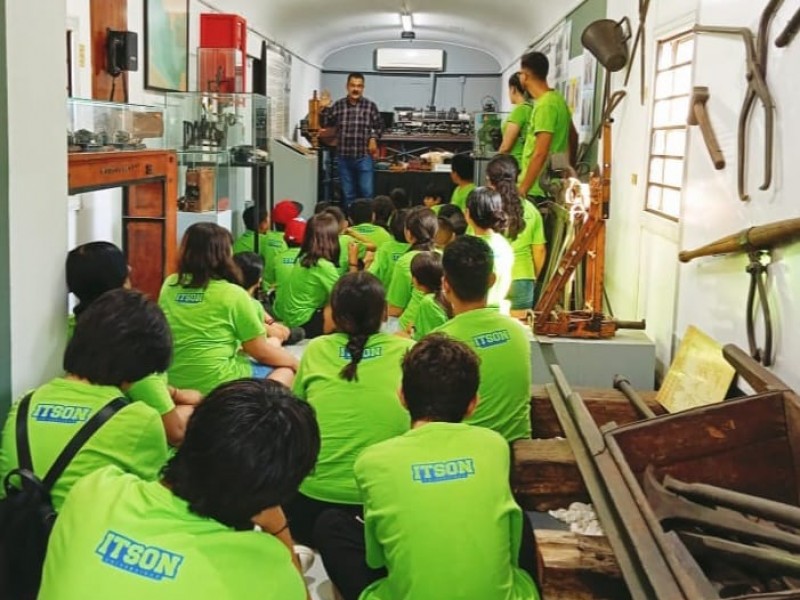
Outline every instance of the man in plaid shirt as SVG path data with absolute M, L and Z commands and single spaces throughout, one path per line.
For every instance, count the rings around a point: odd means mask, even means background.
M 349 73 L 347 80 L 347 96 L 331 104 L 330 93 L 325 90 L 321 93 L 320 102 L 322 107 L 321 116 L 322 127 L 337 126 L 337 145 L 339 170 L 344 199 L 345 210 L 357 198 L 373 198 L 373 160 L 378 154 L 377 141 L 381 134 L 383 126 L 381 116 L 375 103 L 363 97 L 364 87 L 364 75 L 360 73 Z

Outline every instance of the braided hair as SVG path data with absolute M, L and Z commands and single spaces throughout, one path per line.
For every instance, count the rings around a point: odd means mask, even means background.
M 348 335 L 346 348 L 350 361 L 340 372 L 340 377 L 348 381 L 358 381 L 357 368 L 364 355 L 364 350 L 370 337 L 378 332 L 383 321 L 385 310 L 385 291 L 379 279 L 366 271 L 345 274 L 333 287 L 330 300 L 333 320 L 337 331 Z
M 503 209 L 508 219 L 507 238 L 514 241 L 525 227 L 523 207 L 518 192 L 516 183 L 519 171 L 516 159 L 512 156 L 503 154 L 494 156 L 487 166 L 487 177 L 492 187 L 499 193 L 502 200 Z

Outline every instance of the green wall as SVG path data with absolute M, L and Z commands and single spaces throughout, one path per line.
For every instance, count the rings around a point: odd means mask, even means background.
M 584 52 L 580 40 L 581 35 L 586 26 L 596 20 L 605 18 L 607 13 L 607 0 L 587 0 L 570 14 L 566 19 L 572 23 L 571 36 L 570 58 L 574 58 Z
M 11 400 L 11 355 L 10 300 L 9 211 L 8 134 L 8 89 L 6 61 L 6 0 L 0 0 L 0 423 L 4 422 Z

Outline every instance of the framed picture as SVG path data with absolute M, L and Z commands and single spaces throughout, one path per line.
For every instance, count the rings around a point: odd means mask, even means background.
M 188 91 L 188 60 L 189 56 L 188 41 L 188 0 L 144 0 L 145 78 L 145 88 L 162 91 Z

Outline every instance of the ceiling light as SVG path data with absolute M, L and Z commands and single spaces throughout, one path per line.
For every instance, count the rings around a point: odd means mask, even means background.
M 412 17 L 410 13 L 401 13 L 400 16 L 403 31 L 408 32 L 413 30 Z

